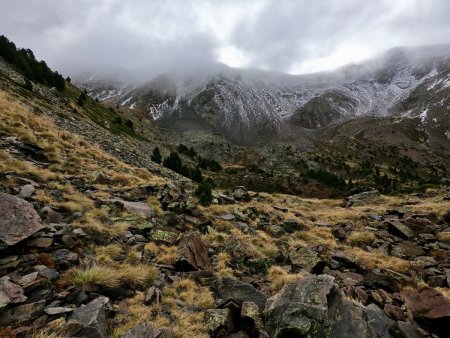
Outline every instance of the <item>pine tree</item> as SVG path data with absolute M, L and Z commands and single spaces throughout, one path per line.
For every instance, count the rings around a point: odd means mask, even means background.
M 162 157 L 160 151 L 158 147 L 155 147 L 151 156 L 151 160 L 159 164 L 161 163 L 162 159 Z

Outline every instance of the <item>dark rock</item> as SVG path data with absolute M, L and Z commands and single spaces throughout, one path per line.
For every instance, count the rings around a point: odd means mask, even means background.
M 178 246 L 178 252 L 177 259 L 175 263 L 175 269 L 178 271 L 209 270 L 211 270 L 211 266 L 208 255 L 208 249 L 198 234 L 194 233 L 190 233 L 183 236 Z
M 45 227 L 42 223 L 41 219 L 30 203 L 24 200 L 14 196 L 0 192 L 0 249 L 13 245 L 32 235 Z
M 435 226 L 432 222 L 425 218 L 410 218 L 412 217 L 405 219 L 405 225 L 409 228 L 416 233 L 430 233 L 435 234 L 436 230 Z
M 409 322 L 406 322 L 400 321 L 397 323 L 398 329 L 403 336 L 401 337 L 412 338 L 424 338 L 425 336 L 423 333 L 418 330 L 419 329 Z
M 266 296 L 261 292 L 255 289 L 252 285 L 238 281 L 238 280 L 228 277 L 222 277 L 224 278 L 219 278 L 213 283 L 212 287 L 215 293 L 217 298 L 224 300 L 231 299 L 235 301 L 239 304 L 241 304 L 246 301 L 255 303 L 258 307 L 260 312 L 262 312 L 264 308 L 266 300 Z
M 280 292 L 268 300 L 264 311 L 265 319 L 265 329 L 268 333 L 270 337 L 276 338 L 287 337 L 332 337 L 332 324 L 329 317 L 327 304 L 330 293 L 337 291 L 338 287 L 334 282 L 334 278 L 327 275 L 320 275 L 305 278 L 291 284 L 285 285 Z
M 427 284 L 432 287 L 445 287 L 447 284 L 447 276 L 443 275 L 438 275 L 436 276 L 430 276 L 427 280 Z
M 350 254 L 340 251 L 338 251 L 333 254 L 331 258 L 339 263 L 341 267 L 351 270 L 356 270 L 356 271 L 360 270 L 359 264 L 357 262 L 357 258 Z
M 411 311 L 415 319 L 425 325 L 433 331 L 444 336 L 448 333 L 448 324 L 450 320 L 450 300 L 448 299 L 435 289 L 428 287 L 418 290 L 414 290 L 402 292 L 403 298 L 404 296 L 406 308 Z
M 385 290 L 389 292 L 398 292 L 401 290 L 401 286 L 407 283 L 409 280 L 407 277 L 400 274 L 395 274 L 378 272 L 374 270 L 365 276 L 363 281 L 357 283 L 356 285 L 361 285 L 366 287 L 370 289 L 381 289 Z
M 411 242 L 407 241 L 404 241 L 394 246 L 390 253 L 393 257 L 394 256 L 402 258 L 413 258 L 417 256 L 421 256 L 425 254 L 425 252 L 422 247 Z
M 329 315 L 332 323 L 332 338 L 351 337 L 357 337 L 378 338 L 373 329 L 366 321 L 366 315 L 363 307 L 348 300 L 343 296 L 342 292 L 337 292 L 337 293 L 328 298 Z
M 391 338 L 392 336 L 390 333 L 391 328 L 394 326 L 395 322 L 391 319 L 387 317 L 381 308 L 374 304 L 369 304 L 365 309 L 367 319 L 367 323 L 372 327 L 377 337 L 384 338 Z
M 29 297 L 27 301 L 27 303 L 33 303 L 41 301 L 46 301 L 52 298 L 53 296 L 53 291 L 50 289 L 38 289 L 38 290 L 32 293 Z
M 413 237 L 414 235 L 412 231 L 409 228 L 399 221 L 395 220 L 390 220 L 392 221 L 385 221 L 384 224 L 388 226 L 387 227 L 388 231 L 393 235 L 404 239 L 408 239 Z
M 250 336 L 255 337 L 253 336 L 258 336 L 258 332 L 263 329 L 263 322 L 259 312 L 258 306 L 252 302 L 243 302 L 240 315 L 240 320 L 241 328 L 250 333 Z
M 306 229 L 306 227 L 305 225 L 300 223 L 295 220 L 286 220 L 282 225 L 283 228 L 286 232 L 291 233 L 292 233 L 296 231 L 301 231 Z
M 233 332 L 235 327 L 231 313 L 230 309 L 224 308 L 226 309 L 210 309 L 206 310 L 205 315 L 205 324 L 210 337 L 224 337 L 228 335 Z
M 52 255 L 55 262 L 58 266 L 69 266 L 74 263 L 78 262 L 78 254 L 67 249 L 59 249 L 52 252 Z
M 123 338 L 156 338 L 160 336 L 161 332 L 161 330 L 156 327 L 152 322 L 144 322 L 132 328 L 120 337 Z
M 30 321 L 36 319 L 44 313 L 45 302 L 44 300 L 38 302 L 21 305 L 7 310 L 1 314 L 0 319 L 0 327 L 13 326 L 13 327 L 21 324 L 22 323 Z
M 385 215 L 390 216 L 394 216 L 400 218 L 402 218 L 405 214 L 405 212 L 400 210 L 392 209 L 388 209 L 387 211 L 386 209 Z
M 74 310 L 66 326 L 71 329 L 70 334 L 88 338 L 104 338 L 108 337 L 108 328 L 106 318 L 106 310 L 105 305 L 109 302 L 109 298 L 101 296 L 95 299 L 86 305 L 82 305 L 78 308 Z M 77 330 L 73 329 L 77 328 Z
M 406 317 L 401 308 L 397 306 L 390 304 L 386 303 L 384 306 L 383 310 L 387 316 L 391 318 L 392 319 L 399 321 L 405 321 L 406 319 Z
M 50 280 L 55 280 L 59 278 L 59 273 L 56 271 L 47 267 L 48 266 L 42 265 L 38 265 L 33 268 L 39 273 L 39 274 Z
M 4 277 L 0 278 L 0 310 L 9 304 L 14 304 L 21 303 L 27 300 L 27 298 L 24 294 L 24 290 L 20 286 L 16 284 L 11 282 L 9 276 Z

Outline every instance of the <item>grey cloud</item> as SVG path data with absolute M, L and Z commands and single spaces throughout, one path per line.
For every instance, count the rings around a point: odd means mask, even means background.
M 401 45 L 422 45 L 442 43 L 450 43 L 450 3 L 445 0 L 381 0 L 377 1 L 355 0 L 340 1 L 334 0 L 313 1 L 301 0 L 261 0 L 185 1 L 181 0 L 157 1 L 82 0 L 78 1 L 30 0 L 0 0 L 0 34 L 4 34 L 18 45 L 33 49 L 37 57 L 46 60 L 48 64 L 65 74 L 74 75 L 84 72 L 95 72 L 101 75 L 130 75 L 134 80 L 145 81 L 158 74 L 169 71 L 197 71 L 207 69 L 219 61 L 218 51 L 225 46 L 231 46 L 242 52 L 247 62 L 245 66 L 291 72 L 294 67 L 331 55 L 344 46 L 353 46 L 367 50 L 369 54 L 378 53 L 389 48 Z M 348 54 L 344 61 L 353 61 L 353 55 Z M 232 26 L 226 31 L 228 22 Z M 248 8 L 256 8 L 253 12 Z

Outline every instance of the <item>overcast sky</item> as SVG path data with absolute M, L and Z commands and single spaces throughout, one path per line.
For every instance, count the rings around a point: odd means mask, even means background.
M 74 75 L 83 71 L 95 70 L 99 73 L 129 73 L 142 80 L 170 70 L 204 68 L 218 61 L 234 67 L 253 67 L 298 74 L 331 69 L 349 63 L 361 61 L 385 50 L 396 46 L 450 43 L 450 0 L 260 0 L 144 0 L 0 0 L 0 32 L 21 47 L 31 48 L 39 59 L 45 59 L 50 66 L 65 74 Z

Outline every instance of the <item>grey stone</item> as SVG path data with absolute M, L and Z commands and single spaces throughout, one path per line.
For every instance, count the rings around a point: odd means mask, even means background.
M 78 328 L 78 332 L 69 332 L 73 335 L 89 338 L 104 338 L 108 337 L 108 328 L 106 318 L 106 310 L 105 305 L 109 302 L 109 298 L 100 296 L 86 305 L 82 305 L 78 308 L 74 310 L 67 323 L 69 327 Z
M 42 265 L 38 265 L 33 268 L 39 273 L 39 274 L 50 280 L 55 280 L 59 278 L 59 273 L 56 271 L 47 267 L 48 266 Z
M 266 296 L 261 292 L 257 290 L 251 285 L 237 280 L 233 278 L 227 277 L 222 277 L 224 278 L 219 278 L 213 283 L 212 287 L 217 297 L 223 300 L 231 299 L 235 301 L 236 303 L 241 304 L 246 301 L 255 303 L 258 307 L 260 312 L 262 312 L 264 308 L 266 300 Z
M 276 338 L 281 337 L 332 337 L 332 325 L 328 313 L 327 297 L 332 293 L 337 291 L 338 287 L 335 283 L 333 277 L 326 275 L 318 275 L 320 276 L 307 277 L 291 284 L 285 285 L 280 292 L 268 300 L 264 311 L 265 319 L 265 329 L 270 337 Z
M 231 312 L 228 308 L 223 309 L 207 309 L 205 313 L 205 324 L 208 332 L 211 337 L 224 337 L 233 332 L 234 330 L 234 325 Z
M 4 277 L 0 278 L 0 309 L 10 304 L 15 304 L 24 302 L 28 299 L 24 294 L 24 290 L 20 286 L 16 284 L 11 282 L 9 276 Z
M 24 200 L 14 196 L 0 192 L 0 250 L 3 242 L 3 247 L 13 245 L 32 235 L 46 226 L 42 224 L 41 219 L 30 203 Z
M 22 323 L 36 319 L 44 313 L 44 309 L 46 301 L 43 300 L 38 302 L 21 305 L 10 309 L 2 313 L 0 317 L 0 327 L 11 326 L 16 326 Z
M 56 315 L 73 312 L 74 309 L 69 307 L 49 307 L 45 309 L 45 313 L 46 313 L 49 315 Z
M 31 184 L 27 184 L 23 186 L 22 186 L 18 195 L 18 197 L 23 198 L 21 199 L 26 199 L 30 198 L 33 194 L 35 190 L 35 187 Z
M 123 338 L 156 338 L 160 336 L 162 332 L 162 331 L 155 326 L 152 322 L 144 322 L 132 328 L 120 337 Z

